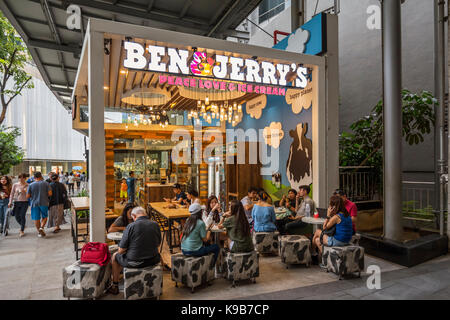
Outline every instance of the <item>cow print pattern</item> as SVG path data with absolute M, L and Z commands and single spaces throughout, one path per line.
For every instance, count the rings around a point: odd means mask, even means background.
M 353 235 L 350 241 L 350 244 L 354 246 L 359 246 L 359 242 L 361 238 L 362 237 L 358 234 L 354 234 L 356 235 Z
M 172 255 L 171 259 L 172 269 L 171 267 L 172 280 L 178 283 L 181 283 L 193 289 L 196 287 L 209 282 L 215 278 L 215 269 L 214 254 L 212 253 L 206 256 L 199 257 L 187 256 L 180 253 L 178 254 Z
M 347 275 L 351 275 L 357 272 L 360 276 L 360 272 L 364 270 L 364 248 L 359 246 L 351 246 L 337 247 L 332 247 L 324 246 L 322 257 L 322 263 L 326 266 L 327 270 L 333 272 L 341 277 Z
M 161 266 L 159 264 L 157 265 L 144 268 L 124 268 L 123 272 L 124 278 L 124 295 L 125 299 L 130 300 L 134 300 L 152 298 L 157 298 L 162 294 L 163 278 L 163 274 Z
M 63 268 L 63 296 L 67 298 L 73 298 L 92 299 L 100 297 L 109 286 L 111 274 L 111 263 L 105 266 L 101 266 L 97 264 L 92 264 L 82 263 L 78 260 L 70 266 Z
M 281 261 L 287 265 L 292 264 L 304 264 L 309 266 L 311 263 L 310 241 L 307 237 L 300 235 L 288 235 L 284 236 L 279 236 L 279 245 Z
M 259 254 L 255 251 L 245 253 L 234 253 L 228 252 L 225 259 L 224 265 L 224 269 L 226 273 L 225 278 L 233 282 L 241 280 L 254 279 L 259 276 Z
M 278 253 L 278 240 L 279 232 L 277 231 L 275 232 L 253 232 L 252 235 L 253 243 L 256 251 L 261 254 L 272 254 L 277 255 Z

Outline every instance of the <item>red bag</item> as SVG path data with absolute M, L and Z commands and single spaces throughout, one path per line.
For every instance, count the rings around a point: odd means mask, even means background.
M 84 245 L 81 252 L 81 258 L 80 256 L 81 263 L 93 263 L 97 264 L 101 266 L 105 266 L 109 263 L 110 259 L 110 252 L 107 244 L 99 242 L 89 242 Z

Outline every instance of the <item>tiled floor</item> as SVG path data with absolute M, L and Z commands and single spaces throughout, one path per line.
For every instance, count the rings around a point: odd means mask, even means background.
M 216 279 L 210 287 L 199 287 L 193 295 L 189 288 L 181 287 L 176 288 L 170 277 L 170 272 L 164 272 L 164 283 L 162 299 L 208 299 L 217 300 L 246 298 L 251 297 L 255 299 L 309 299 L 370 298 L 374 299 L 404 297 L 406 288 L 410 296 L 416 297 L 422 292 L 444 297 L 449 295 L 450 271 L 437 268 L 439 263 L 450 266 L 450 257 L 445 257 L 435 262 L 422 265 L 412 270 L 366 255 L 366 266 L 376 264 L 382 269 L 383 289 L 373 292 L 367 289 L 364 280 L 357 279 L 339 281 L 335 275 L 324 272 L 317 266 L 310 267 L 294 266 L 286 269 L 278 257 L 260 257 L 260 276 L 255 284 L 243 282 L 235 288 L 231 288 L 231 284 L 223 279 Z M 0 299 L 62 299 L 62 268 L 74 262 L 75 258 L 70 232 L 70 225 L 66 224 L 60 233 L 54 234 L 48 231 L 46 238 L 38 238 L 36 232 L 33 228 L 26 229 L 26 236 L 19 239 L 17 230 L 11 230 L 9 236 L 0 238 Z M 123 294 L 116 296 L 107 295 L 102 299 L 123 299 Z

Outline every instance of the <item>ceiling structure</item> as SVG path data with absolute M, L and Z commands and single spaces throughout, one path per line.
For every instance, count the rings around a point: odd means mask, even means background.
M 0 9 L 23 38 L 44 81 L 58 99 L 66 108 L 70 109 L 72 91 L 75 79 L 86 26 L 89 18 L 97 18 L 163 29 L 224 39 L 228 37 L 234 37 L 238 39 L 248 39 L 248 32 L 235 30 L 240 24 L 257 6 L 261 0 L 86 0 L 0 0 Z M 114 105 L 128 108 L 120 100 L 123 92 L 137 87 L 156 86 L 157 77 L 148 72 L 128 72 L 125 77 L 120 77 L 120 67 L 119 58 L 123 52 L 120 41 L 104 43 L 111 56 L 120 51 L 116 59 L 108 59 L 105 69 L 108 74 L 105 80 L 105 105 Z M 77 5 L 81 10 L 82 22 L 81 29 L 69 29 L 66 24 L 70 15 L 66 9 L 71 5 Z M 171 100 L 166 106 L 174 103 L 182 109 L 188 109 L 187 101 L 178 95 L 174 87 Z M 113 84 L 113 76 L 118 78 L 117 86 L 107 86 L 106 83 Z

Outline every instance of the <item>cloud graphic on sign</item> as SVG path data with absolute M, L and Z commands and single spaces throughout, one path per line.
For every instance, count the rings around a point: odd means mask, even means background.
M 246 104 L 246 111 L 251 117 L 256 119 L 260 119 L 262 114 L 262 110 L 266 107 L 267 102 L 267 98 L 266 95 L 261 95 L 249 101 Z
M 273 147 L 273 148 L 278 149 L 280 145 L 280 141 L 282 140 L 284 136 L 284 132 L 282 129 L 282 124 L 279 122 L 272 122 L 269 127 L 265 127 L 263 132 L 263 136 L 266 144 Z
M 304 53 L 306 45 L 310 37 L 310 33 L 308 30 L 304 30 L 300 27 L 297 31 L 288 38 L 288 44 L 286 48 L 286 51 L 294 52 L 299 53 Z
M 308 110 L 315 102 L 315 93 L 311 82 L 309 82 L 306 88 L 302 89 L 288 89 L 286 92 L 286 103 L 292 105 L 292 110 L 294 114 L 299 114 L 303 109 Z

